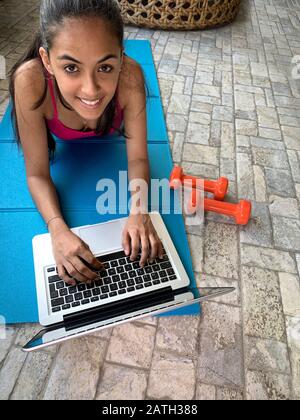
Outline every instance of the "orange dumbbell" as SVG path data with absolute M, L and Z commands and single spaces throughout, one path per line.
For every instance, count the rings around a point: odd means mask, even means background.
M 188 204 L 188 210 L 190 214 L 194 214 L 201 204 L 201 198 L 204 202 L 204 210 L 213 212 L 233 217 L 238 225 L 245 225 L 248 223 L 251 216 L 251 210 L 252 206 L 250 201 L 246 200 L 241 200 L 238 204 L 234 204 L 205 198 L 202 199 L 200 192 L 195 189 L 192 190 L 191 198 Z
M 175 166 L 172 171 L 170 178 L 170 187 L 174 189 L 178 189 L 181 185 L 187 185 L 194 189 L 198 187 L 200 183 L 201 179 L 193 176 L 184 175 L 183 170 L 180 166 Z M 228 179 L 224 177 L 220 177 L 217 181 L 204 180 L 203 185 L 204 191 L 208 192 L 213 193 L 216 200 L 223 200 L 227 193 L 228 187 Z M 185 181 L 189 181 L 189 182 L 185 184 Z

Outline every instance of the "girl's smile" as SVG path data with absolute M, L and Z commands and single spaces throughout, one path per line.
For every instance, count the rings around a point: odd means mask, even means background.
M 102 105 L 103 99 L 106 97 L 104 97 L 94 100 L 89 100 L 81 98 L 76 98 L 79 99 L 81 106 L 82 106 L 87 109 L 97 109 Z

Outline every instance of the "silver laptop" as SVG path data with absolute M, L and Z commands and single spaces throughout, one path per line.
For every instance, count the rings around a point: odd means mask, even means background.
M 230 292 L 235 288 L 219 288 L 191 289 L 189 278 L 178 254 L 160 213 L 151 211 L 150 217 L 164 248 L 163 260 L 157 259 L 140 269 L 140 252 L 135 262 L 130 261 L 130 256 L 125 255 L 122 245 L 122 233 L 128 218 L 118 219 L 104 223 L 73 228 L 72 231 L 88 244 L 92 252 L 106 269 L 100 273 L 100 278 L 90 285 L 78 282 L 75 286 L 70 286 L 60 279 L 58 275 L 53 254 L 50 234 L 38 235 L 33 238 L 33 251 L 39 318 L 40 324 L 47 327 L 23 347 L 23 351 L 32 351 L 46 346 L 91 333 L 107 327 L 165 312 L 178 308 L 198 303 L 213 296 Z

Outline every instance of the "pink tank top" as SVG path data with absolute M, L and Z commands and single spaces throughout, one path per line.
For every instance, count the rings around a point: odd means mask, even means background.
M 65 140 L 73 140 L 98 136 L 102 133 L 95 134 L 97 132 L 93 131 L 86 132 L 73 129 L 67 127 L 59 120 L 57 106 L 56 102 L 53 81 L 51 77 L 47 78 L 53 105 L 54 113 L 52 120 L 46 119 L 46 123 L 50 131 L 56 136 L 60 139 Z M 124 113 L 118 101 L 117 101 L 116 105 L 116 109 L 115 118 L 113 123 L 113 127 L 110 129 L 108 134 L 111 134 L 121 127 L 124 117 Z

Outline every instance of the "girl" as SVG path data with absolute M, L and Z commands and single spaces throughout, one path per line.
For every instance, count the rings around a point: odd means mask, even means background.
M 75 284 L 75 280 L 83 282 L 92 282 L 98 276 L 90 267 L 99 270 L 103 267 L 96 259 L 87 245 L 69 229 L 62 216 L 56 191 L 50 175 L 49 158 L 56 151 L 52 133 L 65 140 L 108 134 L 117 130 L 125 135 L 127 144 L 129 179 L 144 179 L 149 185 L 149 165 L 147 147 L 144 75 L 139 65 L 124 54 L 123 47 L 124 28 L 118 4 L 113 0 L 42 0 L 40 14 L 40 30 L 28 52 L 12 69 L 10 80 L 10 91 L 13 102 L 13 111 L 18 145 L 22 146 L 25 160 L 27 181 L 30 192 L 42 216 L 47 224 L 52 240 L 53 252 L 58 270 L 58 274 L 67 284 Z M 122 235 L 122 245 L 126 254 L 131 254 L 131 261 L 136 259 L 141 245 L 142 250 L 140 263 L 141 267 L 158 256 L 162 258 L 163 252 L 162 245 L 143 203 L 139 205 L 143 211 L 131 212 Z M 127 135 L 120 127 L 123 121 Z

